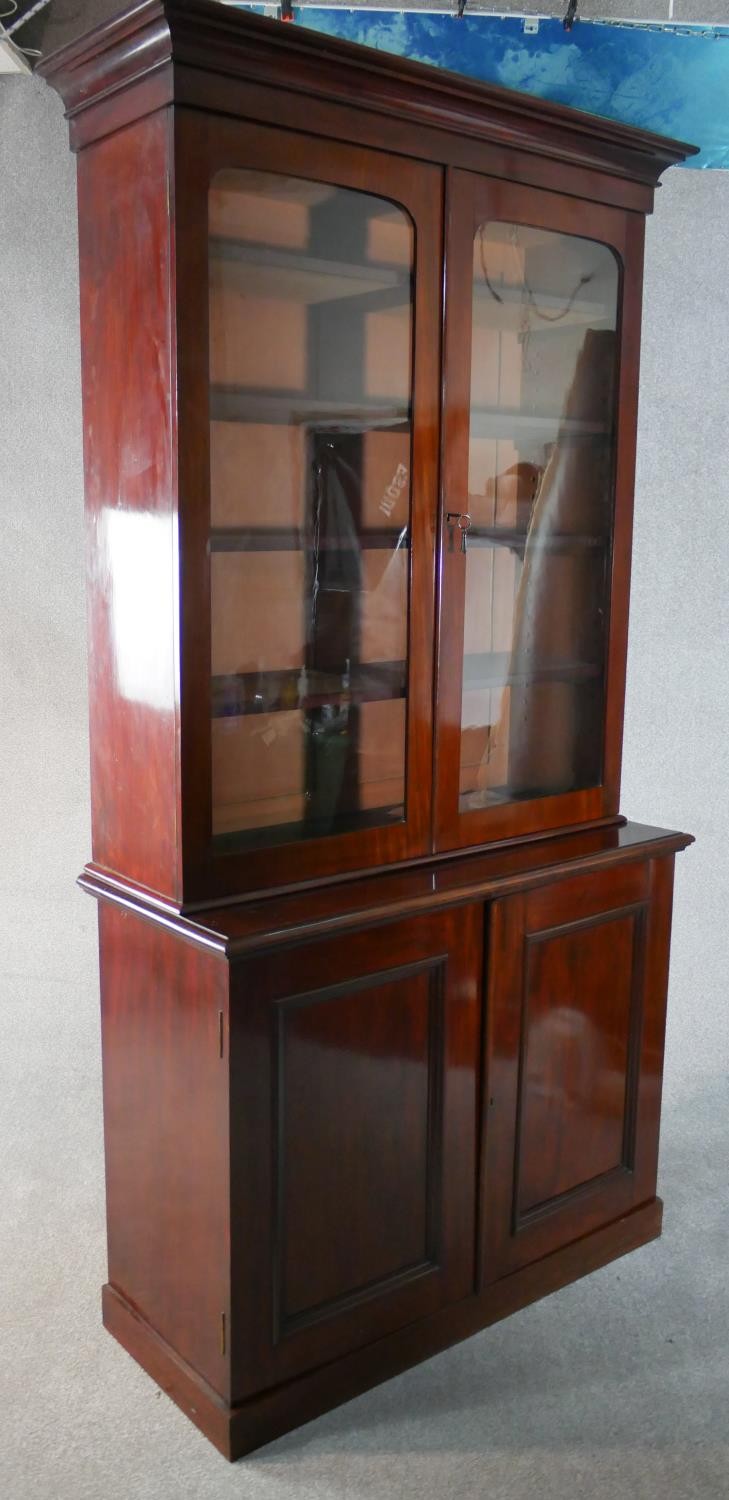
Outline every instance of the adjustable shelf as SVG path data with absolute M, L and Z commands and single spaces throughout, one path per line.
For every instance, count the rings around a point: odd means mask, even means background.
M 579 683 L 599 678 L 602 674 L 602 667 L 598 664 L 579 661 L 556 661 L 533 665 L 518 666 L 510 652 L 472 653 L 464 655 L 464 673 L 463 680 L 464 692 L 487 688 L 499 688 L 549 682 Z
M 496 785 L 459 793 L 459 805 L 462 811 L 476 810 L 480 808 L 490 808 L 517 802 L 531 801 L 556 795 L 554 788 L 543 784 L 520 788 L 509 785 Z
M 471 417 L 471 436 L 480 438 L 513 439 L 517 437 L 537 439 L 541 437 L 546 442 L 569 439 L 608 440 L 612 435 L 612 426 L 604 423 L 564 417 L 560 414 L 533 414 L 514 407 L 473 407 Z
M 312 549 L 312 536 L 301 528 L 258 528 L 238 527 L 233 528 L 214 528 L 210 535 L 210 551 L 214 553 L 267 552 L 296 552 Z M 409 528 L 382 527 L 378 528 L 365 528 L 348 536 L 334 537 L 330 535 L 323 535 L 318 542 L 318 552 L 389 550 L 408 549 L 410 544 Z
M 325 425 L 329 429 L 336 425 L 354 431 L 407 428 L 412 418 L 409 405 L 396 402 L 361 401 L 351 402 L 309 397 L 300 391 L 262 393 L 245 387 L 213 385 L 210 396 L 210 417 L 215 421 L 294 425 Z
M 356 298 L 365 302 L 367 311 L 401 305 L 411 297 L 411 271 L 376 263 L 346 262 L 313 256 L 305 252 L 276 248 L 227 237 L 211 237 L 209 243 L 211 259 L 240 269 L 245 295 L 280 299 L 313 305 Z
M 330 814 L 320 820 L 310 814 L 302 821 L 266 825 L 216 834 L 211 842 L 218 853 L 230 853 L 237 850 L 248 851 L 301 843 L 315 836 L 333 836 L 341 833 L 376 829 L 386 823 L 403 820 L 404 810 L 402 802 L 369 809 L 355 809 L 343 814 Z
M 596 329 L 610 327 L 610 314 L 603 303 L 583 297 L 577 297 L 569 304 L 569 297 L 545 292 L 535 293 L 533 302 L 526 294 L 522 284 L 505 285 L 497 284 L 490 287 L 483 281 L 475 280 L 473 288 L 474 306 L 479 324 L 500 331 L 520 332 L 523 324 L 525 312 L 530 320 L 532 331 L 562 330 L 570 326 L 590 327 Z
M 298 711 L 309 712 L 325 706 L 353 705 L 405 698 L 407 689 L 407 673 L 405 661 L 357 663 L 350 668 L 350 683 L 348 689 L 343 687 L 341 673 L 329 673 L 319 670 L 309 670 L 306 675 L 306 692 L 302 695 L 299 688 L 302 672 L 302 667 L 212 677 L 212 718 L 221 718 Z
M 471 527 L 467 534 L 468 546 L 501 547 L 523 554 L 530 540 L 541 550 L 559 552 L 575 550 L 601 550 L 609 546 L 609 539 L 606 535 L 575 533 L 539 533 L 538 538 L 533 536 L 527 528 L 485 527 L 476 525 Z M 481 497 L 473 497 L 480 501 Z

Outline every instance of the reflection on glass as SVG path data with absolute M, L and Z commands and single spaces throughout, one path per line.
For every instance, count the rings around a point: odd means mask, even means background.
M 473 321 L 468 497 L 472 525 L 467 537 L 460 791 L 461 811 L 589 787 L 601 782 L 612 513 L 618 266 L 612 251 L 597 242 L 503 222 L 480 225 L 474 242 Z
M 213 835 L 223 847 L 257 847 L 402 820 L 405 800 L 408 586 L 411 472 L 412 224 L 402 210 L 383 199 L 319 183 L 254 171 L 225 171 L 214 180 L 210 196 L 210 363 Z

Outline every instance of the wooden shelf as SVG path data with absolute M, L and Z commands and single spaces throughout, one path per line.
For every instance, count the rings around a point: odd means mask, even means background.
M 264 424 L 309 425 L 330 429 L 337 427 L 358 431 L 399 428 L 407 429 L 411 420 L 410 405 L 391 401 L 372 401 L 350 402 L 312 398 L 301 392 L 278 392 L 264 393 L 244 387 L 216 385 L 210 388 L 210 420 Z
M 471 435 L 476 437 L 510 439 L 518 436 L 535 439 L 542 437 L 545 442 L 563 441 L 568 438 L 575 439 L 608 439 L 612 433 L 612 428 L 604 423 L 565 418 L 560 414 L 533 414 L 517 408 L 477 406 L 471 409 Z
M 224 853 L 240 850 L 264 849 L 342 833 L 381 827 L 383 823 L 402 821 L 404 817 L 404 809 L 402 803 L 369 809 L 354 809 L 344 814 L 333 814 L 318 820 L 310 815 L 295 823 L 273 824 L 246 830 L 237 830 L 218 834 L 213 837 L 213 846 L 217 852 Z
M 373 263 L 337 261 L 310 255 L 305 252 L 270 247 L 228 237 L 212 237 L 209 242 L 210 258 L 229 264 L 232 276 L 239 270 L 245 295 L 290 300 L 307 305 L 345 300 L 350 298 L 367 299 L 367 309 L 400 305 L 410 300 L 412 279 L 410 270 Z
M 503 547 L 520 553 L 524 552 L 530 537 L 529 531 L 524 528 L 488 527 L 474 526 L 467 532 L 467 544 L 476 546 Z M 609 539 L 606 535 L 574 533 L 551 533 L 534 539 L 535 548 L 548 551 L 592 550 L 605 549 L 609 544 Z
M 339 706 L 403 699 L 407 691 L 407 665 L 405 661 L 362 663 L 351 667 L 349 689 L 343 689 L 341 674 L 310 670 L 307 675 L 306 693 L 302 697 L 298 691 L 302 668 L 233 674 L 212 677 L 212 718 L 219 718 L 314 710 L 328 705 Z
M 519 789 L 504 785 L 459 793 L 459 808 L 462 813 L 479 809 L 502 806 L 509 804 L 530 801 L 560 794 L 553 786 L 536 786 Z
M 310 549 L 312 545 L 311 537 L 305 530 L 294 528 L 241 528 L 212 528 L 210 536 L 210 551 L 214 553 L 265 552 L 297 552 Z M 317 546 L 320 552 L 390 550 L 406 549 L 410 546 L 409 528 L 364 528 L 348 537 L 323 536 Z
M 520 332 L 522 325 L 525 306 L 529 317 L 531 333 L 554 330 L 562 330 L 570 326 L 613 329 L 615 315 L 602 303 L 578 296 L 565 311 L 569 298 L 561 294 L 533 291 L 535 307 L 525 296 L 522 284 L 505 285 L 499 284 L 494 286 L 497 297 L 484 281 L 473 280 L 474 313 L 478 322 L 501 331 Z M 548 315 L 540 319 L 537 309 Z
M 526 685 L 553 681 L 577 684 L 599 678 L 602 674 L 602 667 L 596 664 L 579 661 L 563 661 L 521 666 L 513 664 L 512 652 L 496 653 L 468 653 L 464 657 L 463 691 Z

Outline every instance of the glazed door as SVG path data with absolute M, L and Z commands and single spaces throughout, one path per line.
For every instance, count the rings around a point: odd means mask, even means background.
M 493 903 L 489 940 L 481 1231 L 481 1271 L 487 1283 L 534 1261 L 655 1197 L 673 867 L 672 857 L 570 879 Z
M 376 928 L 248 962 L 234 973 L 231 1003 L 232 1217 L 233 1297 L 233 1395 L 236 1400 L 351 1351 L 469 1294 L 474 1287 L 477 1106 L 480 1043 L 482 907 L 474 906 Z
M 440 170 L 374 152 L 222 120 L 183 117 L 181 154 L 191 175 L 179 188 L 177 233 L 185 444 L 182 455 L 182 543 L 187 602 L 183 619 L 183 660 L 189 663 L 182 718 L 189 780 L 183 799 L 188 867 L 201 893 L 239 891 L 390 862 L 428 851 L 431 825 L 431 720 L 439 356 Z
M 635 436 L 642 232 L 638 215 L 455 171 L 448 189 L 446 344 L 441 594 L 438 679 L 437 848 L 452 848 L 609 817 L 617 812 L 624 680 Z

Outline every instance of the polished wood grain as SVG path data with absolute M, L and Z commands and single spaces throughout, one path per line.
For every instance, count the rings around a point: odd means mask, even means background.
M 80 883 L 99 900 L 109 1270 L 104 1323 L 227 1457 L 234 1458 L 660 1233 L 656 1181 L 674 856 L 691 836 L 626 822 L 618 815 L 636 417 L 643 226 L 660 172 L 694 148 L 199 0 L 145 0 L 40 65 L 65 100 L 79 166 L 85 450 L 88 525 L 93 854 Z M 211 728 L 229 667 L 245 709 L 251 684 L 227 654 L 230 633 L 258 635 L 257 603 L 239 563 L 256 518 L 255 471 L 266 469 L 272 513 L 256 543 L 256 588 L 284 560 L 299 522 L 281 492 L 281 392 L 239 388 L 255 366 L 241 337 L 224 377 L 239 384 L 210 391 L 209 222 L 216 245 L 227 226 L 209 212 L 209 188 L 218 170 L 283 174 L 396 203 L 415 229 L 412 528 L 403 562 L 409 583 L 406 811 L 399 824 L 227 854 L 213 839 Z M 464 585 L 462 554 L 449 550 L 437 507 L 465 509 L 473 226 L 483 215 L 601 241 L 620 258 L 622 305 L 604 760 L 601 785 L 466 815 L 458 812 Z M 235 442 L 216 458 L 211 512 L 210 422 L 254 399 L 253 417 L 267 430 L 243 476 Z M 240 590 L 211 653 L 210 571 L 232 560 Z M 405 632 L 389 637 L 376 690 L 401 693 Z M 289 344 L 261 351 L 278 371 L 295 350 L 293 310 Z M 365 618 L 355 654 L 358 675 L 378 620 Z M 353 370 L 332 418 L 352 421 Z M 297 661 L 276 673 L 275 692 L 288 698 Z M 391 721 L 380 733 L 392 765 L 401 745 Z M 240 277 L 257 274 L 245 243 L 234 254 Z M 381 312 L 393 294 L 392 276 L 374 292 Z M 288 249 L 276 263 L 307 277 Z M 307 246 L 322 276 L 321 235 Z M 519 549 L 523 516 L 516 515 L 509 543 Z M 318 340 L 324 365 L 335 368 L 326 337 Z M 371 495 L 357 517 L 371 528 Z
M 227 1459 L 234 1461 L 311 1420 L 524 1307 L 655 1239 L 661 1232 L 663 1204 L 659 1198 L 487 1288 L 481 1295 L 465 1298 L 329 1364 L 233 1407 L 227 1406 L 110 1286 L 103 1289 L 103 1315 L 106 1327 Z
M 665 1013 L 672 857 L 567 881 L 493 904 L 491 915 L 484 1135 L 483 1199 L 486 1207 L 482 1248 L 484 1277 L 487 1281 L 523 1266 L 654 1196 L 657 1133 L 656 1086 L 660 1091 L 662 1037 Z
M 641 908 L 568 924 L 535 935 L 528 944 L 518 1109 L 519 1151 L 515 1202 L 517 1226 L 594 1179 L 629 1165 L 633 1157 L 632 1117 L 636 1027 L 639 1013 L 634 998 L 636 973 L 642 949 Z
M 232 958 L 252 952 L 294 946 L 304 940 L 359 929 L 386 920 L 445 909 L 479 899 L 484 901 L 511 892 L 538 888 L 574 873 L 580 883 L 583 874 L 685 849 L 694 841 L 691 835 L 627 823 L 563 833 L 417 865 L 360 879 L 334 881 L 316 888 L 246 902 L 196 908 L 184 915 L 125 883 L 88 866 L 78 883 L 93 896 L 119 904 L 189 941 Z
M 236 1456 L 384 1376 L 501 1316 L 615 1253 L 658 1232 L 654 1206 L 673 856 L 667 835 L 660 857 L 644 858 L 658 841 L 632 836 L 643 856 L 553 878 L 483 906 L 473 902 L 411 918 L 234 961 L 191 942 L 158 913 L 154 920 L 102 901 L 102 995 L 111 1285 L 104 1294 L 106 1323 L 228 1456 Z M 482 932 L 489 916 L 488 997 L 481 1007 Z M 480 1174 L 477 1170 L 477 1105 L 484 1116 Z
M 236 1400 L 335 1357 L 466 1295 L 473 1288 L 482 908 L 473 906 L 306 946 L 292 955 L 250 960 L 233 969 L 231 1049 L 232 1089 L 237 1102 L 232 1135 L 233 1387 Z
M 162 1339 L 223 1398 L 229 1397 L 229 1359 L 221 1341 L 221 1319 L 230 1313 L 229 1198 L 228 966 L 218 956 L 197 948 L 123 910 L 102 903 L 99 908 L 109 1284 L 144 1317 Z
M 80 160 L 78 178 L 84 438 L 86 488 L 92 831 L 94 862 L 170 899 L 180 896 L 178 827 L 179 822 L 176 532 L 175 379 L 173 262 L 167 188 L 172 163 L 168 119 L 158 113 L 91 147 Z

